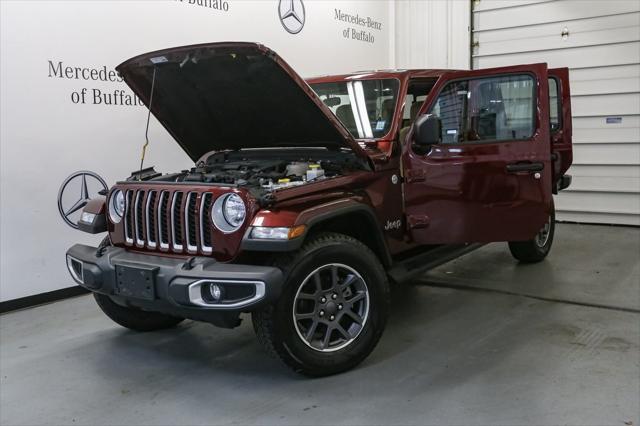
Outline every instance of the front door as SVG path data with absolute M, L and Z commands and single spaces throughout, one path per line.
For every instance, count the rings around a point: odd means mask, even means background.
M 532 239 L 548 219 L 552 203 L 552 177 L 549 118 L 549 98 L 546 63 L 481 70 L 444 73 L 417 114 L 435 114 L 442 124 L 440 142 L 428 148 L 419 148 L 413 144 L 412 130 L 403 147 L 404 188 L 406 223 L 413 240 L 421 244 L 443 244 L 473 242 L 512 241 Z

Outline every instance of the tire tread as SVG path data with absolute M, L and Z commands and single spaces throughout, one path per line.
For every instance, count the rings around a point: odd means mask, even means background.
M 302 246 L 298 251 L 276 257 L 272 265 L 278 267 L 283 271 L 284 276 L 287 277 L 294 265 L 314 250 L 327 244 L 338 243 L 345 243 L 355 245 L 369 256 L 377 260 L 370 265 L 377 269 L 380 274 L 385 277 L 383 299 L 387 305 L 382 308 L 387 310 L 389 302 L 389 288 L 384 269 L 374 252 L 364 244 L 355 238 L 343 234 L 327 232 L 318 234 Z M 259 341 L 269 355 L 279 360 L 296 372 L 312 377 L 325 376 L 327 372 L 301 366 L 299 361 L 286 349 L 285 345 L 276 345 L 277 338 L 274 334 L 275 327 L 274 306 L 271 305 L 263 309 L 252 313 L 253 327 Z M 353 367 L 362 361 L 362 359 L 356 359 L 340 371 L 346 370 Z M 375 337 L 374 347 L 382 335 L 384 324 Z
M 552 207 L 551 216 L 551 226 L 549 238 L 544 248 L 539 247 L 534 239 L 526 241 L 513 241 L 508 243 L 509 249 L 513 257 L 522 263 L 538 263 L 545 259 L 550 252 L 555 234 L 555 207 L 553 201 L 550 207 Z

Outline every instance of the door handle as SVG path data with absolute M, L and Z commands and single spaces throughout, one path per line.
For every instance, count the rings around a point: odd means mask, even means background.
M 508 164 L 506 167 L 507 172 L 511 173 L 526 172 L 538 172 L 544 170 L 544 163 L 540 162 L 525 162 L 523 163 L 518 163 Z

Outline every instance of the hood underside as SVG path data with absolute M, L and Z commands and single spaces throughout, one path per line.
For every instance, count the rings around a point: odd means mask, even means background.
M 300 76 L 272 51 L 262 45 L 251 43 L 214 43 L 174 48 L 153 52 L 132 58 L 117 67 L 118 72 L 141 100 L 149 107 L 154 115 L 194 161 L 211 151 L 267 147 L 322 147 L 332 150 L 348 148 L 363 158 L 367 156 L 349 133 Z

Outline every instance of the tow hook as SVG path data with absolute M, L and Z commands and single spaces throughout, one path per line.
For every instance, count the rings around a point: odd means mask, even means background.
M 193 264 L 196 259 L 196 257 L 191 257 L 182 265 L 182 269 L 185 270 L 189 270 L 193 269 L 194 265 Z
M 103 256 L 106 251 L 108 247 L 109 246 L 102 246 L 98 248 L 96 252 L 96 257 L 100 258 L 101 257 Z

